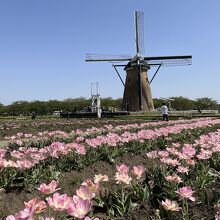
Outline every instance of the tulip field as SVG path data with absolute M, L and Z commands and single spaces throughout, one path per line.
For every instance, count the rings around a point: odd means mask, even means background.
M 69 220 L 73 219 L 96 220 L 192 220 L 220 220 L 220 118 L 203 118 L 201 119 L 184 119 L 165 122 L 161 121 L 146 121 L 142 119 L 119 120 L 113 119 L 48 119 L 26 120 L 0 120 L 0 219 L 11 220 Z

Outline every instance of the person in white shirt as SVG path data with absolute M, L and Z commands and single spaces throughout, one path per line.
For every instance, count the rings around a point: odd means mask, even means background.
M 164 102 L 160 109 L 162 114 L 163 120 L 169 121 L 168 120 L 168 108 L 165 104 Z

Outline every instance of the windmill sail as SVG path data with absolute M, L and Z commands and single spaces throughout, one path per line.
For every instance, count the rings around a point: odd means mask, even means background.
M 167 56 L 151 57 L 144 57 L 144 61 L 145 59 L 148 63 L 148 64 L 153 66 L 153 65 L 170 66 L 176 66 L 187 65 L 191 65 L 192 63 L 192 56 L 188 55 L 189 56 Z
M 113 62 L 128 61 L 132 60 L 132 56 L 128 55 L 106 55 L 90 54 L 86 54 L 86 60 L 84 61 L 89 62 L 104 61 L 109 62 Z
M 136 53 L 139 55 L 143 55 L 144 53 L 144 12 L 136 11 L 135 12 L 135 30 L 136 46 Z

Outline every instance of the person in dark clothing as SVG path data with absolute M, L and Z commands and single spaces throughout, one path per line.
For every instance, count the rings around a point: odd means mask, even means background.
M 36 114 L 34 110 L 31 114 L 31 118 L 33 121 L 36 117 Z

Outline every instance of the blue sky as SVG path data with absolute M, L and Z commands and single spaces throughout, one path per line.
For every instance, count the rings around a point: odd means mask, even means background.
M 175 96 L 183 96 L 193 99 L 203 97 L 210 97 L 220 102 L 219 84 L 220 80 L 219 68 L 220 48 L 220 31 L 219 27 L 220 21 L 220 0 L 214 0 L 107 0 L 0 0 L 0 102 L 6 105 L 18 100 L 46 100 L 53 99 L 62 100 L 67 98 L 90 97 L 90 83 L 99 82 L 102 97 L 110 97 L 117 98 L 123 96 L 123 86 L 110 63 L 85 63 L 85 53 L 106 54 L 128 54 L 135 55 L 135 43 L 133 14 L 135 10 L 144 11 L 145 51 L 145 56 L 186 55 L 193 55 L 193 66 L 165 67 L 161 69 L 152 84 L 152 93 L 155 98 Z M 149 72 L 149 78 L 151 78 L 155 70 L 152 68 Z M 125 79 L 125 72 L 120 68 L 120 73 Z

